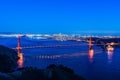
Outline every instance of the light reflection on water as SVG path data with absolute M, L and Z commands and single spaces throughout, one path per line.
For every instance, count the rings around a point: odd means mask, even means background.
M 107 52 L 108 58 L 108 62 L 111 63 L 112 62 L 112 58 L 114 51 L 108 50 Z
M 114 47 L 113 47 L 109 45 L 108 45 L 107 49 L 108 61 L 110 64 L 112 62 L 112 58 L 114 51 Z
M 102 50 L 94 50 L 92 49 L 87 52 L 71 53 L 72 54 L 63 54 L 49 55 L 41 55 L 31 56 L 27 56 L 27 59 L 29 58 L 30 59 L 55 59 L 64 58 L 75 57 L 84 56 L 88 56 L 89 62 L 92 63 L 94 59 L 94 55 L 102 52 Z M 24 60 L 26 57 L 23 56 L 23 53 L 19 53 L 18 56 L 19 57 L 18 64 L 19 68 L 24 67 Z M 107 53 L 108 58 L 108 62 L 112 62 L 112 58 L 113 54 L 114 51 L 108 50 Z
M 18 53 L 18 57 L 19 57 L 17 64 L 18 62 L 18 67 L 21 68 L 23 67 L 24 59 L 23 54 L 22 53 Z
M 26 58 L 33 59 L 31 58 L 35 59 L 33 58 L 38 59 L 55 59 L 64 58 L 77 57 L 84 56 L 88 56 L 90 63 L 93 61 L 94 54 L 98 54 L 102 52 L 102 50 L 95 50 L 91 49 L 90 51 L 89 49 L 89 54 L 86 50 L 86 52 L 81 52 L 68 54 L 62 54 L 48 55 L 41 55 L 31 56 L 27 56 L 24 58 L 28 57 Z M 22 58 L 21 60 L 23 61 Z
M 47 54 L 43 55 L 45 54 L 39 55 L 34 55 L 36 56 L 32 55 L 28 55 L 27 57 L 25 56 L 23 60 L 23 56 L 21 53 L 20 58 L 18 62 L 19 67 L 23 67 L 27 65 L 28 67 L 28 65 L 37 67 L 42 66 L 40 67 L 45 67 L 45 65 L 48 65 L 52 63 L 58 64 L 62 64 L 66 65 L 70 67 L 72 67 L 72 70 L 73 68 L 76 72 L 78 71 L 79 73 L 79 67 L 80 69 L 83 68 L 83 74 L 81 69 L 80 75 L 86 78 L 86 75 L 84 74 L 85 70 L 87 70 L 88 67 L 86 67 L 92 65 L 93 67 L 91 69 L 92 71 L 90 71 L 94 73 L 90 73 L 93 74 L 95 73 L 93 71 L 97 71 L 96 70 L 99 72 L 99 70 L 98 70 L 93 66 L 96 64 L 103 64 L 105 63 L 101 63 L 101 60 L 100 63 L 95 63 L 97 61 L 95 61 L 97 58 L 94 58 L 98 55 L 96 54 L 100 55 L 104 54 L 103 51 L 104 50 L 98 50 L 94 49 L 94 50 L 92 49 L 90 50 L 87 52 L 88 51 L 83 52 L 73 53 L 66 54 L 68 53 L 61 54 L 57 54 L 57 53 L 53 55 L 51 54 Z M 107 51 L 108 57 L 108 62 L 111 62 L 112 60 L 113 51 Z M 93 63 L 89 65 L 87 65 L 89 64 L 85 65 L 86 64 L 86 60 L 85 57 L 88 57 L 87 61 L 90 63 Z M 88 80 L 94 80 L 93 78 L 89 76 L 88 78 L 92 78 L 90 79 Z M 104 67 L 104 65 L 103 66 L 103 67 L 100 65 L 99 65 L 99 69 L 101 66 L 102 68 L 101 69 Z M 100 59 L 104 61 L 103 62 L 105 62 L 104 59 Z M 76 64 L 78 67 L 75 67 Z M 100 71 L 104 71 L 102 70 L 100 70 Z M 22 63 L 24 62 L 25 64 Z M 98 74 L 101 75 L 103 74 Z M 101 57 L 97 57 L 99 58 Z M 94 60 L 95 62 L 93 62 Z M 87 74 L 87 71 L 86 72 Z M 107 75 L 107 72 L 106 73 Z
M 91 49 L 90 48 L 88 56 L 90 63 L 94 62 L 93 61 L 94 51 L 95 50 Z
M 50 64 L 62 64 L 73 69 L 77 74 L 86 78 L 89 80 L 120 80 L 119 73 L 120 75 L 120 49 L 118 48 L 113 51 L 112 51 L 110 47 L 109 50 L 105 51 L 99 50 L 102 49 L 98 46 L 93 46 L 93 50 L 95 51 L 86 51 L 90 48 L 89 47 L 88 45 L 87 46 L 71 47 L 56 48 L 52 49 L 50 48 L 42 49 L 26 49 L 21 51 L 25 54 L 20 54 L 18 62 L 19 67 L 34 66 L 32 67 L 44 68 Z M 25 38 L 21 38 L 21 45 L 23 46 L 40 45 L 49 45 L 64 44 L 87 44 L 89 43 L 82 43 L 67 41 L 64 42 L 64 41 L 44 41 L 38 40 L 40 41 L 29 40 Z M 10 39 L 2 40 L 0 39 L 2 45 L 8 46 L 8 47 L 12 48 L 17 46 L 17 39 L 9 38 Z M 9 43 L 12 41 L 13 41 L 13 43 Z M 107 63 L 110 62 L 110 64 Z M 23 58 L 24 56 L 24 60 Z M 91 63 L 92 61 L 92 65 Z

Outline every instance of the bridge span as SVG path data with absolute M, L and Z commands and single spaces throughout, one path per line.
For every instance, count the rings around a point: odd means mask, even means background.
M 87 51 L 79 53 L 67 54 L 52 55 L 39 55 L 38 59 L 39 58 L 43 59 L 41 58 L 54 59 L 52 58 L 56 59 L 54 58 L 66 57 L 77 56 L 86 55 L 87 52 L 89 60 L 91 62 L 93 62 L 93 59 L 94 53 L 98 53 L 102 51 L 103 50 L 96 51 L 98 50 L 93 50 L 93 46 L 107 46 L 106 50 L 108 51 L 108 55 L 110 60 L 114 50 L 114 47 L 112 46 L 116 45 L 120 45 L 118 43 L 110 42 L 112 43 L 103 44 L 99 43 L 101 44 L 93 44 L 93 42 L 92 37 L 89 38 L 88 43 L 89 44 L 64 44 L 54 45 L 40 46 L 42 45 L 38 46 L 21 46 L 20 36 L 18 36 L 18 46 L 16 48 L 12 48 L 12 49 L 17 50 L 19 59 L 18 61 L 19 67 L 22 67 L 24 59 L 23 58 L 23 54 L 21 52 L 22 49 L 26 49 L 41 48 L 52 48 L 67 47 L 78 46 L 82 47 L 86 46 L 90 47 L 88 49 L 88 53 Z

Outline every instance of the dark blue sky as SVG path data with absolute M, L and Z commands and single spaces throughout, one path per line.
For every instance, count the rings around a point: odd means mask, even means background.
M 70 33 L 87 32 L 85 31 L 92 32 L 119 32 L 120 30 L 120 1 L 118 0 L 0 0 L 0 32 L 10 32 L 36 33 L 60 33 L 58 32 L 66 33 Z

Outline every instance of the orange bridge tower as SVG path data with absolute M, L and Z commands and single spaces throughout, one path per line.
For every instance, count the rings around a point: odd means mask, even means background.
M 18 36 L 18 44 L 17 48 L 18 52 L 18 57 L 20 57 L 21 51 L 20 39 L 20 36 Z

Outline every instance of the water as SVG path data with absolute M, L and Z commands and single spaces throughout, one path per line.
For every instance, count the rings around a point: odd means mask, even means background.
M 95 46 L 93 46 L 93 50 L 95 51 L 88 51 L 89 47 L 87 46 L 81 46 L 77 47 L 73 46 L 75 47 L 65 47 L 47 48 L 40 48 L 28 49 L 24 49 L 23 48 L 22 53 L 24 57 L 24 61 L 22 63 L 20 60 L 20 67 L 31 66 L 37 67 L 40 68 L 44 68 L 50 64 L 62 64 L 74 70 L 76 74 L 77 74 L 83 77 L 87 80 L 120 80 L 120 49 L 118 48 L 114 48 L 116 49 L 112 52 L 113 51 L 104 51 L 100 49 L 102 48 Z M 21 39 L 21 46 L 34 46 L 43 45 L 41 46 L 48 45 L 65 44 L 88 44 L 86 43 L 80 42 L 64 41 L 46 40 L 40 40 L 32 39 L 24 37 L 22 38 Z M 0 44 L 3 45 L 4 45 L 10 48 L 15 48 L 17 45 L 17 38 L 1 38 L 0 40 Z

